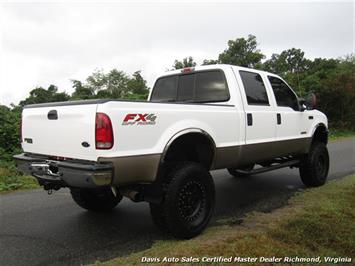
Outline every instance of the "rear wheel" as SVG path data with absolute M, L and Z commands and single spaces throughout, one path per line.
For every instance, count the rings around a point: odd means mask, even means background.
M 202 165 L 191 162 L 184 162 L 176 165 L 169 173 L 163 186 L 165 195 L 162 203 L 158 204 L 150 204 L 151 212 L 154 223 L 163 231 L 171 233 L 174 237 L 186 239 L 194 237 L 203 231 L 209 222 L 213 212 L 215 197 L 215 192 L 213 180 L 210 174 Z
M 237 168 L 229 168 L 227 169 L 230 174 L 235 177 L 239 178 L 243 178 L 247 177 L 251 175 L 251 173 L 247 173 L 252 171 L 255 165 L 256 164 L 252 164 L 241 168 L 235 169 Z
M 118 203 L 122 200 L 122 196 L 120 194 L 114 195 L 110 187 L 105 187 L 103 188 L 95 189 L 73 188 L 70 189 L 71 194 L 74 201 L 81 207 L 88 210 L 93 211 L 108 211 L 116 207 Z
M 329 156 L 327 148 L 325 144 L 321 142 L 314 142 L 311 146 L 309 153 L 302 158 L 301 157 L 300 169 L 299 167 L 300 176 L 302 181 L 306 186 L 315 187 L 323 185 L 326 181 L 328 173 L 329 167 Z

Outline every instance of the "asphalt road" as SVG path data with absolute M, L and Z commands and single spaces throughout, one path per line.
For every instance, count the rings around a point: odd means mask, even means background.
M 49 196 L 43 190 L 31 190 L 0 195 L 0 265 L 77 265 L 95 262 L 97 260 L 104 260 L 148 248 L 156 240 L 165 238 L 154 226 L 151 220 L 147 203 L 134 203 L 126 199 L 111 213 L 101 214 L 87 212 L 74 204 L 67 190 L 61 190 Z M 294 192 L 305 189 L 299 178 L 297 169 L 286 168 L 275 171 L 257 175 L 242 180 L 231 177 L 226 170 L 212 171 L 216 186 L 217 198 L 215 214 L 212 224 L 223 218 L 234 217 L 236 221 L 252 210 L 269 211 L 283 205 Z M 355 138 L 329 144 L 331 163 L 329 179 L 338 178 L 355 172 Z

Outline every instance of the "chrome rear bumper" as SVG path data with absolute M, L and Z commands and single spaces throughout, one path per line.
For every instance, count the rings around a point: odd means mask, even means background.
M 18 170 L 24 173 L 32 175 L 37 178 L 38 182 L 42 185 L 50 185 L 62 187 L 69 187 L 92 188 L 110 185 L 112 181 L 113 172 L 113 168 L 111 164 L 102 164 L 94 162 L 70 161 L 58 161 L 49 159 L 45 157 L 29 155 L 24 153 L 14 156 Z

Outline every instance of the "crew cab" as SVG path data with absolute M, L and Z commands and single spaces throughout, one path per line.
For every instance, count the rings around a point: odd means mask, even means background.
M 22 146 L 24 153 L 15 156 L 18 168 L 22 171 L 33 175 L 44 188 L 50 191 L 68 187 L 75 202 L 85 209 L 93 211 L 105 211 L 113 209 L 124 196 L 134 201 L 149 201 L 153 221 L 161 229 L 178 238 L 191 238 L 200 233 L 207 225 L 213 213 L 215 197 L 214 183 L 210 171 L 214 169 L 227 169 L 232 176 L 240 178 L 284 167 L 298 167 L 301 179 L 306 186 L 319 186 L 325 183 L 329 167 L 327 117 L 322 113 L 314 109 L 315 99 L 313 94 L 308 100 L 300 99 L 285 81 L 277 75 L 263 71 L 230 65 L 217 64 L 166 72 L 157 79 L 147 101 L 130 101 L 105 99 L 37 104 L 25 106 L 22 113 Z

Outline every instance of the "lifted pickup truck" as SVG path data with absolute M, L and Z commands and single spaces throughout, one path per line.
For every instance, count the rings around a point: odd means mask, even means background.
M 308 101 L 299 98 L 283 79 L 271 73 L 229 65 L 210 65 L 167 72 L 157 79 L 147 102 L 138 102 L 115 100 L 91 100 L 29 105 L 24 108 L 22 114 L 22 147 L 25 153 L 15 156 L 19 169 L 36 177 L 45 190 L 56 190 L 62 187 L 69 187 L 74 201 L 86 210 L 99 211 L 112 210 L 125 195 L 134 201 L 149 201 L 154 223 L 161 229 L 178 238 L 190 238 L 200 233 L 207 225 L 213 213 L 215 197 L 214 183 L 209 170 L 226 168 L 232 176 L 243 178 L 249 175 L 285 167 L 298 167 L 302 181 L 307 186 L 319 186 L 325 183 L 329 168 L 327 119 L 324 114 L 314 109 L 315 97 Z

